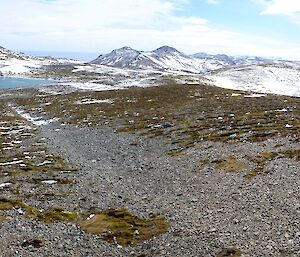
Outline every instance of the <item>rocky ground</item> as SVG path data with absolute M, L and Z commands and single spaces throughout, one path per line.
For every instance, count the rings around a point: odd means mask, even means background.
M 203 85 L 175 86 L 94 93 L 80 92 L 53 96 L 34 90 L 12 91 L 2 94 L 0 129 L 1 135 L 0 184 L 0 231 L 1 237 L 0 256 L 225 256 L 300 256 L 300 198 L 299 161 L 300 157 L 299 130 L 299 98 L 252 94 L 220 89 Z

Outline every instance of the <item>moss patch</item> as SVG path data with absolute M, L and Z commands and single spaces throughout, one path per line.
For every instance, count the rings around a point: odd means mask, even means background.
M 7 199 L 2 198 L 1 200 L 0 198 L 0 210 L 4 210 L 2 211 L 8 210 L 14 208 L 20 208 L 24 211 L 24 215 L 22 215 L 26 218 L 29 218 L 47 223 L 51 223 L 57 221 L 74 221 L 78 219 L 79 215 L 76 213 L 65 211 L 61 209 L 55 209 L 51 211 L 39 210 L 36 208 L 26 204 L 21 201 L 17 200 Z
M 0 198 L 0 210 L 8 210 L 13 208 L 13 207 L 18 205 L 19 203 L 19 201 L 11 200 L 2 198 L 1 200 Z
M 6 220 L 7 218 L 7 217 L 0 215 L 0 222 L 2 222 Z
M 300 161 L 300 149 L 290 149 L 286 150 L 265 152 L 253 157 L 252 156 L 248 157 L 248 159 L 256 164 L 256 168 L 250 172 L 245 175 L 245 179 L 246 178 L 250 179 L 258 175 L 262 175 L 267 174 L 265 167 L 267 163 L 277 158 L 284 158 L 295 159 L 296 161 Z
M 300 161 L 300 149 L 288 149 L 284 150 L 276 151 L 263 152 L 258 155 L 254 156 L 245 156 L 248 162 L 254 163 L 255 167 L 254 169 L 244 175 L 245 178 L 250 179 L 258 175 L 266 175 L 271 172 L 265 169 L 267 163 L 277 158 L 286 158 L 293 159 L 296 161 Z M 242 160 L 237 160 L 236 156 L 230 156 L 224 159 L 220 159 L 210 160 L 206 158 L 201 160 L 199 165 L 196 166 L 194 170 L 196 172 L 202 171 L 207 166 L 214 167 L 219 170 L 222 170 L 226 172 L 238 172 L 243 170 L 248 167 L 247 163 Z
M 142 219 L 132 214 L 124 209 L 112 210 L 108 210 L 97 213 L 91 217 L 90 214 L 86 213 L 69 212 L 61 208 L 57 208 L 52 210 L 39 210 L 18 200 L 6 199 L 2 198 L 0 201 L 0 210 L 5 211 L 15 208 L 21 208 L 25 213 L 20 217 L 41 221 L 46 223 L 61 222 L 71 222 L 79 225 L 82 229 L 88 233 L 101 235 L 105 241 L 114 243 L 115 238 L 117 243 L 124 246 L 133 245 L 149 239 L 153 237 L 167 232 L 168 226 L 166 219 L 162 216 L 157 216 L 147 219 Z
M 90 219 L 83 221 L 79 223 L 83 230 L 89 233 L 102 235 L 105 240 L 112 242 L 116 239 L 117 243 L 124 246 L 135 244 L 142 241 L 147 240 L 153 237 L 166 232 L 168 228 L 165 218 L 161 216 L 154 217 L 150 219 L 142 219 L 135 216 L 123 209 L 117 210 L 110 210 L 97 214 Z
M 237 172 L 242 170 L 246 168 L 247 167 L 246 163 L 243 162 L 236 159 L 236 157 L 232 156 L 229 157 L 223 160 L 217 162 L 219 163 L 216 164 L 216 168 L 220 170 L 222 170 L 226 172 Z
M 196 172 L 202 171 L 205 167 L 206 165 L 210 164 L 210 160 L 207 158 L 205 159 L 203 159 L 201 160 L 199 165 L 197 165 L 197 167 L 193 170 Z

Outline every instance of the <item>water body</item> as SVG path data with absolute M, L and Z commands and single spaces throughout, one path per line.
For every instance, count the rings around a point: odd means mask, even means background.
M 12 77 L 0 77 L 0 90 L 2 89 L 21 88 L 37 86 L 42 85 L 50 84 L 54 82 L 53 80 L 37 79 L 26 78 Z

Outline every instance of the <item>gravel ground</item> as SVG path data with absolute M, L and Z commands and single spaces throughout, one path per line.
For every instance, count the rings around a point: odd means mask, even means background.
M 74 184 L 65 187 L 70 193 L 67 199 L 58 203 L 68 209 L 89 208 L 94 205 L 101 209 L 125 207 L 141 217 L 146 217 L 151 213 L 160 213 L 167 217 L 170 227 L 168 232 L 134 247 L 125 248 L 107 243 L 99 237 L 84 233 L 75 225 L 64 223 L 57 223 L 49 225 L 28 220 L 13 220 L 1 224 L 0 234 L 6 236 L 1 239 L 0 250 L 3 256 L 209 256 L 216 256 L 223 248 L 236 247 L 242 251 L 242 256 L 300 256 L 300 236 L 299 165 L 294 159 L 278 158 L 268 163 L 266 169 L 272 171 L 271 175 L 259 176 L 249 180 L 242 176 L 250 167 L 241 172 L 227 173 L 208 166 L 201 171 L 195 172 L 197 166 L 202 158 L 216 159 L 234 154 L 238 158 L 270 150 L 279 144 L 283 148 L 299 148 L 299 143 L 287 138 L 280 138 L 261 143 L 243 143 L 231 145 L 218 143 L 205 142 L 197 147 L 189 150 L 183 155 L 172 157 L 166 154 L 168 147 L 162 140 L 123 133 L 115 133 L 112 128 L 100 128 L 96 129 L 69 127 L 42 126 L 41 136 L 46 138 L 49 145 L 54 151 L 80 167 L 79 171 L 69 175 L 76 180 Z M 44 242 L 43 246 L 38 248 L 21 246 L 23 241 L 38 238 Z
M 247 180 L 244 175 L 254 169 L 255 163 L 251 162 L 247 156 L 255 157 L 264 152 L 299 149 L 299 141 L 292 138 L 282 138 L 270 139 L 264 142 L 227 144 L 210 142 L 204 142 L 177 156 L 171 156 L 166 153 L 172 148 L 166 138 L 151 138 L 128 133 L 115 133 L 115 127 L 82 128 L 69 125 L 52 124 L 40 127 L 39 139 L 43 139 L 52 152 L 61 156 L 68 162 L 77 166 L 79 170 L 63 175 L 74 183 L 63 185 L 49 185 L 49 190 L 56 194 L 63 193 L 64 197 L 53 197 L 45 202 L 27 198 L 27 203 L 40 209 L 57 206 L 72 211 L 103 210 L 111 208 L 124 208 L 141 217 L 159 213 L 166 217 L 170 225 L 168 232 L 136 246 L 126 248 L 116 244 L 110 244 L 97 236 L 85 233 L 78 226 L 71 223 L 58 222 L 51 224 L 21 218 L 13 214 L 9 220 L 0 223 L 0 256 L 84 256 L 197 256 L 201 257 L 240 256 L 231 254 L 217 255 L 224 249 L 233 247 L 239 249 L 244 257 L 261 256 L 300 256 L 300 196 L 299 163 L 295 159 L 279 156 L 271 161 L 267 161 L 265 168 L 270 174 L 257 176 Z M 227 172 L 217 169 L 214 161 L 225 159 L 233 155 L 237 160 L 245 162 L 245 168 L 238 172 Z M 209 159 L 209 163 L 203 165 L 203 160 Z

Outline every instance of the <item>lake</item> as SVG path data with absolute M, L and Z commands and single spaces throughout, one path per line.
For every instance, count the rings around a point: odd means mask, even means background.
M 53 82 L 53 80 L 39 79 L 24 78 L 14 77 L 0 77 L 0 89 L 20 88 L 42 85 L 49 84 Z

